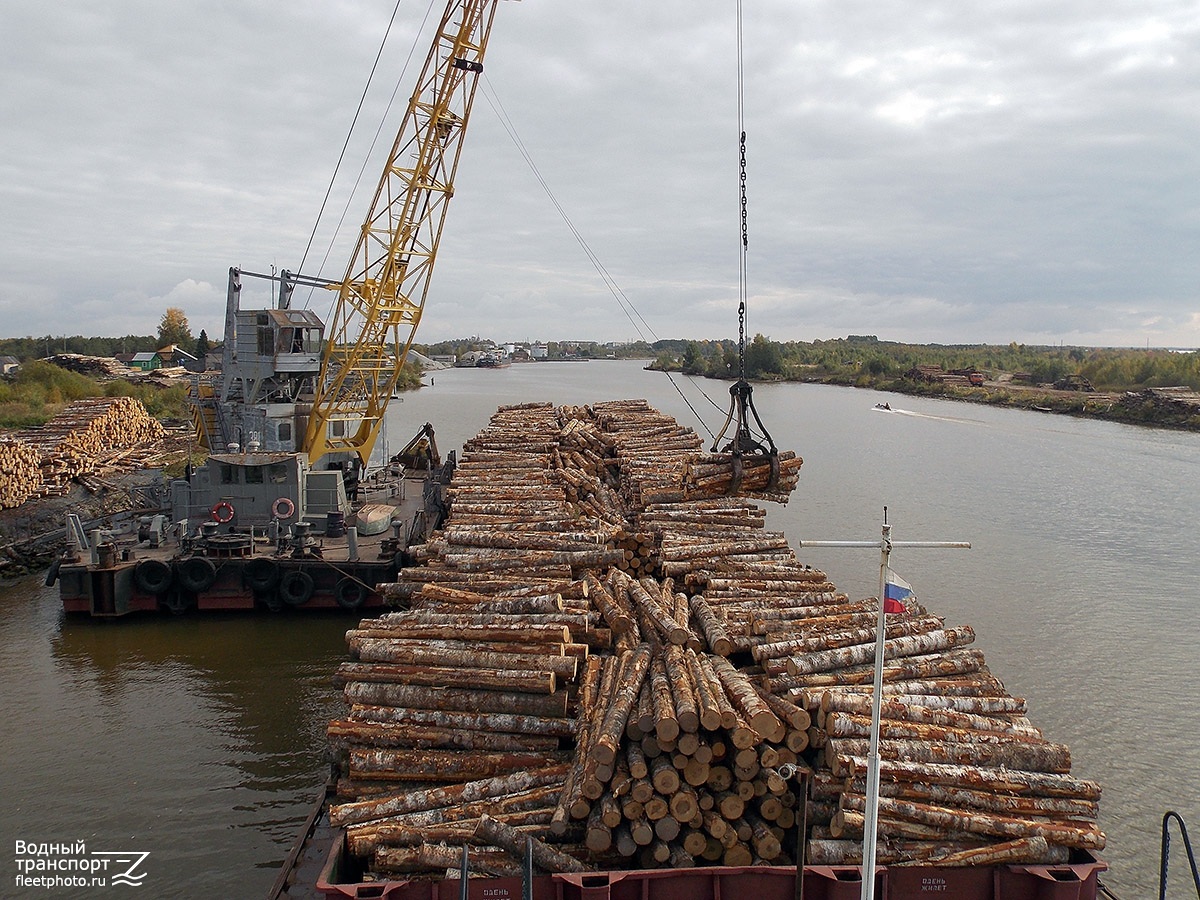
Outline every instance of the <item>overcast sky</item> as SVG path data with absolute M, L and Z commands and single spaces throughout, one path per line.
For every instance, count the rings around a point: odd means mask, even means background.
M 801 341 L 859 334 L 913 341 L 1200 347 L 1200 6 L 1193 0 L 1013 0 L 987 4 L 950 0 L 745 0 L 744 34 L 749 213 L 748 332 Z M 0 336 L 153 333 L 166 307 L 183 306 L 195 334 L 221 335 L 227 270 L 298 266 L 392 8 L 392 0 L 312 0 L 170 3 L 154 0 L 3 0 L 0 17 Z M 418 342 L 477 334 L 499 340 L 718 338 L 735 336 L 738 278 L 735 0 L 501 0 Z M 402 3 L 397 26 L 305 270 L 340 278 L 370 196 L 352 184 L 395 83 L 407 97 L 430 39 L 417 35 L 427 0 Z M 542 177 L 590 248 L 647 324 L 635 330 L 501 125 L 501 103 Z M 363 179 L 373 189 L 400 115 L 397 107 Z M 329 297 L 322 292 L 311 306 L 326 317 Z M 348 203 L 343 237 L 333 230 Z

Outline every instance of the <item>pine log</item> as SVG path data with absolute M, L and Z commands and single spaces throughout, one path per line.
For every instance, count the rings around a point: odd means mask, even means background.
M 478 667 L 484 669 L 551 671 L 559 678 L 572 679 L 577 675 L 578 663 L 577 658 L 550 654 L 524 654 L 501 652 L 490 652 L 457 644 L 452 647 L 442 647 L 432 644 L 392 639 L 359 639 L 351 642 L 351 652 L 362 662 L 382 662 L 426 666 Z
M 675 708 L 677 722 L 681 731 L 687 733 L 695 733 L 700 725 L 700 721 L 696 691 L 692 683 L 691 675 L 683 648 L 673 644 L 664 649 L 662 654 Z
M 998 744 L 949 744 L 915 740 L 881 740 L 879 750 L 881 760 L 900 760 L 930 763 L 1002 767 L 1033 772 L 1068 773 L 1070 769 L 1070 751 L 1065 745 L 1048 742 L 1031 743 L 1013 742 Z M 833 769 L 832 761 L 841 756 L 866 756 L 869 740 L 854 738 L 829 739 L 826 749 L 826 758 Z
M 386 781 L 462 781 L 477 780 L 519 771 L 523 769 L 544 766 L 565 760 L 565 754 L 545 752 L 464 752 L 448 750 L 418 750 L 350 747 L 350 770 L 353 777 L 365 776 Z
M 880 738 L 885 739 L 934 741 L 958 743 L 1005 743 L 1009 742 L 1044 743 L 1044 739 L 1036 729 L 1022 727 L 1018 730 L 985 729 L 970 727 L 958 727 L 882 717 L 880 724 Z M 872 724 L 872 717 L 842 712 L 831 712 L 825 716 L 824 729 L 829 737 L 870 737 Z
M 760 734 L 774 734 L 782 727 L 782 723 L 761 698 L 751 682 L 723 657 L 713 656 L 709 660 L 725 688 L 732 703 L 745 717 L 751 729 Z
M 890 818 L 914 822 L 951 833 L 981 834 L 999 837 L 1017 838 L 1039 836 L 1052 843 L 1075 848 L 1103 850 L 1106 836 L 1092 823 L 1070 824 L 1040 820 L 1017 818 L 975 810 L 967 811 L 887 797 L 879 797 L 879 813 Z M 841 802 L 843 807 L 860 812 L 865 808 L 865 798 L 854 795 L 843 795 Z
M 975 648 L 894 660 L 884 663 L 883 676 L 885 683 L 978 672 L 985 664 L 983 654 Z M 768 679 L 770 689 L 774 694 L 806 687 L 834 687 L 852 684 L 870 684 L 874 678 L 873 665 L 861 665 L 824 673 L 801 676 L 789 676 Z
M 678 738 L 680 729 L 674 706 L 673 697 L 662 654 L 656 654 L 653 659 L 650 671 L 651 696 L 654 710 L 654 733 L 658 739 L 672 741 Z
M 469 688 L 532 694 L 554 694 L 557 689 L 557 682 L 553 672 L 509 669 L 502 670 L 477 667 L 466 669 L 453 667 L 382 663 L 342 663 L 335 672 L 335 683 L 363 682 Z
M 634 619 L 620 606 L 615 598 L 590 570 L 584 575 L 591 592 L 590 597 L 613 632 L 619 635 L 632 634 L 637 630 Z
M 689 648 L 685 653 L 685 659 L 691 679 L 691 683 L 695 691 L 695 695 L 698 711 L 700 726 L 709 731 L 716 731 L 721 725 L 721 711 L 710 684 L 700 663 L 698 654 Z
M 591 871 L 590 867 L 584 865 L 574 858 L 553 848 L 531 835 L 523 835 L 511 827 L 486 814 L 480 818 L 475 834 L 476 838 L 504 849 L 518 859 L 524 859 L 527 848 L 530 848 L 534 864 L 545 871 L 554 873 Z
M 925 861 L 929 864 L 943 867 L 988 866 L 1021 864 L 1060 864 L 1069 861 L 1069 849 L 1061 845 L 1050 845 L 1044 836 L 1036 835 L 976 848 L 966 848 L 931 854 Z
M 979 766 L 956 764 L 924 763 L 907 759 L 880 759 L 881 776 L 889 779 L 955 785 L 989 791 L 1004 792 L 1026 796 L 1063 797 L 1098 801 L 1102 788 L 1095 782 L 1074 778 L 1069 775 L 1008 769 L 991 766 Z M 865 754 L 836 756 L 836 765 L 830 767 L 835 775 L 846 777 L 865 777 L 868 769 Z
M 965 645 L 974 641 L 974 631 L 966 625 L 953 629 L 943 629 L 923 634 L 889 640 L 884 643 L 884 660 L 925 655 L 937 651 L 942 651 Z M 875 644 L 872 642 L 790 657 L 788 669 L 790 675 L 805 675 L 872 662 L 875 655 Z
M 468 864 L 471 870 L 499 877 L 518 877 L 521 873 L 521 866 L 513 862 L 503 851 L 485 848 L 468 847 Z M 422 869 L 430 870 L 459 872 L 461 861 L 462 848 L 425 843 L 418 848 L 417 862 Z
M 541 767 L 506 775 L 442 787 L 408 791 L 386 797 L 330 806 L 330 819 L 335 828 L 406 813 L 517 793 L 531 788 L 561 783 L 568 767 L 565 763 Z
M 594 779 L 594 762 L 590 756 L 590 749 L 601 723 L 616 675 L 618 660 L 610 657 L 602 661 L 594 657 L 589 659 L 584 682 L 580 689 L 579 708 L 579 729 L 574 760 L 567 774 L 559 802 L 551 822 L 550 833 L 560 837 L 566 832 L 570 818 L 585 818 L 590 810 L 589 797 L 583 793 L 586 785 L 588 795 L 600 796 L 591 784 Z M 589 763 L 593 768 L 589 772 Z
M 975 808 L 1008 815 L 1095 820 L 1099 814 L 1097 801 L 1070 797 L 1020 796 L 943 784 L 888 780 L 880 783 L 881 794 L 907 800 L 913 800 L 960 808 Z M 852 778 L 839 781 L 839 796 L 842 792 L 866 794 L 866 779 Z
M 553 751 L 558 749 L 558 737 L 511 734 L 488 731 L 476 731 L 444 727 L 359 721 L 347 719 L 331 720 L 327 728 L 327 735 L 332 743 L 345 742 L 382 747 L 504 751 L 523 752 Z
M 691 612 L 695 617 L 703 633 L 710 652 L 722 657 L 727 657 L 734 649 L 725 626 L 713 611 L 702 595 L 696 594 L 691 597 L 689 601 Z
M 988 717 L 999 724 L 1013 727 L 1011 721 L 997 718 L 1003 716 L 1024 715 L 1027 711 L 1026 700 L 1005 696 L 949 696 L 938 694 L 923 694 L 889 693 L 885 688 L 881 708 L 897 713 L 889 718 L 902 718 L 902 714 L 920 717 L 927 715 L 927 710 L 939 710 L 964 716 Z M 871 692 L 869 688 L 861 692 L 851 693 L 843 690 L 823 691 L 820 702 L 821 710 L 826 712 L 836 710 L 870 714 L 872 706 Z M 956 719 L 961 722 L 970 721 L 950 715 L 935 721 L 941 724 L 950 724 Z M 939 690 L 945 690 L 950 685 L 940 685 Z
M 616 692 L 589 753 L 599 764 L 609 765 L 615 762 L 618 748 L 630 711 L 636 702 L 652 658 L 649 644 L 641 644 L 629 657 L 622 671 L 622 682 L 616 686 Z
M 406 724 L 472 731 L 490 731 L 504 733 L 569 737 L 575 734 L 576 726 L 575 720 L 561 718 L 453 711 L 431 710 L 356 704 L 350 708 L 349 718 L 353 721 Z
M 371 705 L 480 712 L 488 712 L 566 718 L 568 698 L 565 690 L 548 695 L 507 693 L 496 691 L 447 688 L 419 685 L 389 684 L 366 682 L 349 682 L 343 687 L 347 702 Z

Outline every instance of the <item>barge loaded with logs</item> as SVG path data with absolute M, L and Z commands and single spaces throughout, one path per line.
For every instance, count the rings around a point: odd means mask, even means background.
M 704 453 L 698 435 L 638 400 L 575 407 L 531 404 L 502 408 L 466 446 L 448 487 L 449 517 L 379 592 L 395 609 L 347 632 L 349 659 L 335 672 L 347 709 L 327 726 L 334 768 L 325 796 L 275 885 L 273 898 L 422 898 L 532 896 L 546 898 L 844 898 L 860 896 L 877 598 L 853 600 L 796 557 L 784 535 L 769 531 L 759 500 L 786 501 L 797 482 L 801 459 L 781 452 L 774 480 L 764 457 L 744 457 L 736 485 L 729 453 Z M 875 896 L 904 900 L 935 894 L 971 900 L 1096 897 L 1104 836 L 1097 824 L 1100 785 L 1071 773 L 1070 749 L 1045 737 L 987 666 L 969 625 L 951 625 L 909 597 L 903 613 L 887 613 L 881 700 L 880 788 Z

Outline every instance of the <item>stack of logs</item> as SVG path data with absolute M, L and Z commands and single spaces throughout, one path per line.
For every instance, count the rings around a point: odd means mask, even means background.
M 75 401 L 43 426 L 21 430 L 0 445 L 0 508 L 16 506 L 31 498 L 64 495 L 69 489 L 71 481 L 94 471 L 117 455 L 126 454 L 133 448 L 156 446 L 166 434 L 161 424 L 149 416 L 140 401 L 129 397 L 110 397 Z
M 409 610 L 364 623 L 347 635 L 354 660 L 338 670 L 351 711 L 328 728 L 342 761 L 341 796 L 330 817 L 347 828 L 350 849 L 379 875 L 445 872 L 469 843 L 473 871 L 510 875 L 528 837 L 539 868 L 558 870 L 662 866 L 779 864 L 856 862 L 861 849 L 865 762 L 877 602 L 849 602 L 822 573 L 798 562 L 783 535 L 766 531 L 763 511 L 739 496 L 687 500 L 684 485 L 699 439 L 638 400 L 575 408 L 530 404 L 502 409 L 466 449 L 451 485 L 451 514 L 444 527 L 381 594 Z M 1100 848 L 1094 784 L 1070 777 L 1067 748 L 1046 740 L 1024 717 L 1025 707 L 988 673 L 968 627 L 950 628 L 912 602 L 907 616 L 889 616 L 885 674 L 880 861 L 892 863 L 985 864 L 996 861 L 1052 862 L 1076 848 Z
M 39 495 L 45 485 L 40 466 L 41 457 L 36 449 L 23 441 L 6 439 L 0 439 L 0 510 L 19 506 L 32 496 Z
M 782 765 L 796 765 L 807 742 L 808 713 L 789 702 L 765 693 L 726 658 L 733 648 L 723 623 L 702 598 L 675 591 L 672 580 L 634 579 L 614 568 L 603 582 L 589 574 L 590 597 L 615 635 L 614 654 L 589 671 L 581 687 L 576 755 L 549 829 L 552 837 L 566 836 L 572 820 L 586 821 L 584 846 L 593 855 L 627 865 L 686 867 L 699 863 L 742 866 L 757 862 L 786 863 L 794 860 L 797 795 L 794 784 L 775 770 Z
M 1097 826 L 1099 785 L 1072 777 L 1069 748 L 1048 739 L 1026 719 L 1026 701 L 1009 695 L 1001 682 L 988 671 L 981 652 L 967 647 L 975 638 L 968 625 L 952 628 L 914 603 L 906 615 L 888 615 L 881 701 L 881 797 L 879 809 L 880 862 L 977 865 L 1013 862 L 1065 863 L 1072 849 L 1100 850 L 1105 838 Z M 874 601 L 826 608 L 820 616 L 789 622 L 754 621 L 752 653 L 766 673 L 765 686 L 811 711 L 814 773 L 811 787 L 809 861 L 826 864 L 861 862 L 877 609 Z

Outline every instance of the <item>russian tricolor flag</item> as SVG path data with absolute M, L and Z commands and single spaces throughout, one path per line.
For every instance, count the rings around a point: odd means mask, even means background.
M 884 613 L 905 613 L 909 612 L 904 602 L 913 595 L 913 590 L 909 584 L 901 578 L 889 567 L 886 574 L 884 600 Z

